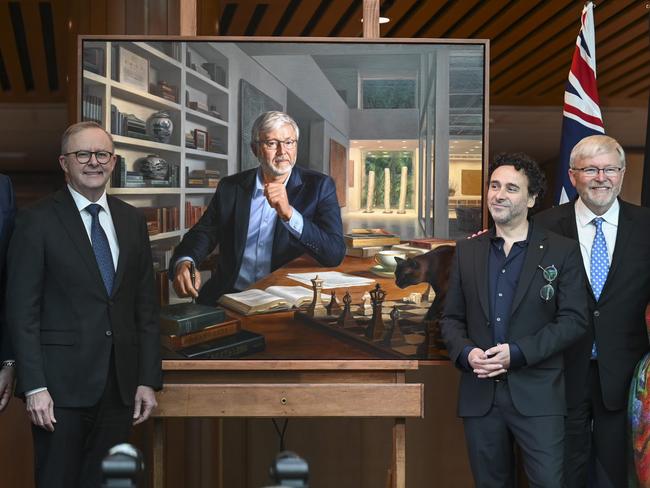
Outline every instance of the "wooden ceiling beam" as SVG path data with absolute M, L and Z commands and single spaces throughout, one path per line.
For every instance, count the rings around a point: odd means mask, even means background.
M 47 73 L 47 65 L 45 57 L 43 33 L 39 8 L 38 1 L 31 0 L 19 2 L 20 4 L 26 37 L 28 55 L 34 82 L 34 92 L 46 94 L 50 92 Z
M 276 28 L 282 16 L 287 10 L 289 7 L 290 0 L 278 0 L 271 2 L 267 2 L 269 5 L 265 12 L 263 17 L 257 27 L 255 35 L 258 36 L 273 36 Z
M 446 2 L 428 2 L 421 0 L 416 0 L 398 21 L 386 34 L 391 37 L 414 37 L 414 33 L 418 31 L 429 19 L 436 15 L 439 10 L 443 7 Z
M 483 26 L 490 23 L 496 17 L 505 10 L 508 6 L 513 3 L 509 0 L 492 0 L 489 2 L 482 2 L 470 12 L 464 13 L 464 21 L 452 29 L 451 32 L 443 32 L 444 37 L 461 38 L 484 38 L 476 35 Z
M 399 37 L 392 31 L 399 29 L 399 25 L 406 14 L 413 8 L 418 8 L 414 5 L 419 4 L 418 0 L 400 0 L 395 2 L 384 12 L 382 14 L 390 19 L 390 23 L 386 24 L 380 25 L 380 37 Z M 360 11 L 359 18 L 362 15 Z
M 480 0 L 466 0 L 462 2 L 463 8 L 453 8 L 453 4 L 447 4 L 450 6 L 442 13 L 434 17 L 430 23 L 422 28 L 416 33 L 415 37 L 444 38 L 451 38 L 449 32 L 453 29 L 456 24 L 469 17 L 476 14 L 475 10 L 480 2 Z M 490 2 L 482 2 L 483 6 Z
M 645 63 L 639 69 L 631 69 L 622 77 L 608 87 L 608 94 L 611 96 L 623 96 L 628 95 L 639 90 L 639 86 L 642 86 L 650 77 L 650 57 L 646 57 Z
M 242 36 L 244 33 L 253 14 L 257 2 L 243 2 L 226 2 L 224 5 L 224 10 L 230 5 L 235 5 L 236 7 L 233 17 L 228 26 L 222 26 L 228 29 L 220 33 L 221 35 L 236 36 Z
M 282 36 L 300 36 L 307 23 L 312 17 L 320 4 L 320 1 L 310 1 L 308 2 L 300 2 L 297 9 L 294 11 L 291 22 L 288 23 Z
M 342 14 L 346 11 L 349 6 L 349 2 L 345 0 L 332 0 L 321 14 L 318 20 L 311 31 L 308 35 L 318 37 L 328 37 L 331 32 L 341 18 Z M 321 5 L 325 5 L 322 2 Z
M 342 4 L 341 17 L 327 34 L 327 36 L 336 37 L 354 37 L 358 36 L 362 29 L 361 23 L 360 21 L 362 17 L 362 3 L 357 0 L 349 0 L 347 7 Z
M 529 94 L 545 84 L 541 80 L 548 80 L 549 76 L 566 76 L 569 70 L 574 49 L 577 32 L 574 28 L 576 19 L 570 19 L 565 15 L 554 23 L 550 23 L 528 38 L 525 45 L 505 56 L 491 64 L 492 74 L 492 87 L 495 94 L 500 94 L 505 90 L 518 94 Z M 601 7 L 603 16 L 613 15 L 626 6 L 623 1 L 606 4 Z M 558 33 L 549 41 L 553 32 Z

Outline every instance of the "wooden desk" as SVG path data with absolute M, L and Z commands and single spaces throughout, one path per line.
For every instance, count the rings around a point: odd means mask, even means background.
M 163 422 L 165 418 L 188 417 L 393 417 L 392 436 L 393 455 L 390 470 L 390 487 L 405 488 L 405 419 L 409 417 L 424 417 L 423 384 L 405 384 L 405 372 L 418 369 L 418 362 L 413 360 L 373 360 L 368 352 L 292 320 L 292 311 L 240 318 L 244 328 L 263 333 L 266 339 L 266 350 L 241 360 L 201 361 L 163 360 L 164 388 L 157 396 L 159 405 L 154 414 L 154 487 L 163 488 Z M 407 294 L 395 286 L 393 280 L 377 277 L 367 270 L 373 265 L 370 259 L 347 258 L 337 270 L 357 275 L 375 278 L 387 292 L 387 299 L 398 299 Z M 285 277 L 288 272 L 306 272 L 314 270 L 315 262 L 301 257 L 255 284 L 256 288 L 265 288 L 274 284 L 297 284 Z M 354 300 L 358 302 L 366 287 L 350 288 Z

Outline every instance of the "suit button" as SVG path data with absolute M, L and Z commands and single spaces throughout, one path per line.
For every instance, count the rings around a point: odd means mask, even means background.
M 112 331 L 108 330 L 106 332 L 105 330 L 105 335 L 108 337 L 112 336 Z
M 595 310 L 593 314 L 594 317 L 598 317 L 600 316 L 600 312 L 597 310 Z

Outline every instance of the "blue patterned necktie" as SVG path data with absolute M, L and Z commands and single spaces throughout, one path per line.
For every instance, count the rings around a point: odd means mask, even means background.
M 607 245 L 602 228 L 603 221 L 603 217 L 595 217 L 592 222 L 596 227 L 596 231 L 591 251 L 590 270 L 590 282 L 596 301 L 598 301 L 605 283 L 609 269 L 609 259 L 607 249 Z M 592 358 L 596 358 L 597 355 L 595 341 L 592 347 Z
M 111 295 L 114 280 L 115 272 L 114 264 L 108 239 L 104 230 L 100 224 L 98 215 L 102 207 L 98 204 L 90 204 L 85 208 L 92 215 L 91 230 L 91 238 L 92 246 L 101 275 L 108 294 Z

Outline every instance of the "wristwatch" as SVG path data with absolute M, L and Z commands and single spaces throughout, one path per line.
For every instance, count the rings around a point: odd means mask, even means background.
M 11 359 L 9 360 L 4 360 L 2 363 L 2 368 L 7 367 L 15 368 L 16 362 L 15 360 Z

